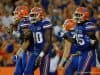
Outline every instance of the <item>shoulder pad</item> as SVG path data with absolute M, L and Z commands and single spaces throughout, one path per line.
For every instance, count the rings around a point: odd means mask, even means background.
M 50 19 L 47 18 L 42 21 L 43 25 L 43 27 L 44 29 L 49 28 L 53 27 L 52 26 Z
M 48 18 L 45 18 L 42 22 L 48 21 L 50 22 L 52 21 Z
M 94 25 L 94 23 L 92 22 L 86 22 L 85 25 Z
M 96 27 L 94 23 L 92 22 L 86 22 L 85 25 L 86 29 L 95 29 Z

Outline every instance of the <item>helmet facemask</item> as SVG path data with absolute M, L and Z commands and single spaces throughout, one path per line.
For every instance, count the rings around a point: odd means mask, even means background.
M 30 13 L 29 18 L 31 23 L 36 23 L 38 19 L 37 15 L 38 17 L 38 14 L 36 13 Z
M 73 14 L 73 19 L 78 23 L 82 23 L 84 21 L 83 18 L 83 14 L 76 12 Z

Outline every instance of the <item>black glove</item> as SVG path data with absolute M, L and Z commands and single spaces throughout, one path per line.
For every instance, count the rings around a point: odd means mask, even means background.
M 42 57 L 38 56 L 35 63 L 35 66 L 38 67 L 41 65 Z

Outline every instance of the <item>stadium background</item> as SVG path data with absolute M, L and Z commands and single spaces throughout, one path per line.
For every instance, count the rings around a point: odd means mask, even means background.
M 51 20 L 54 27 L 56 26 L 56 30 L 55 32 L 61 28 L 61 26 L 66 18 L 71 18 L 74 10 L 75 10 L 75 8 L 81 5 L 82 6 L 84 6 L 90 9 L 91 13 L 91 18 L 92 16 L 91 20 L 93 20 L 99 27 L 100 21 L 99 21 L 100 19 L 100 0 L 0 0 L 0 75 L 12 75 L 9 73 L 14 71 L 12 71 L 14 66 L 15 66 L 15 63 L 12 62 L 12 57 L 16 52 L 20 46 L 20 45 L 12 35 L 12 30 L 15 29 L 16 29 L 16 24 L 15 26 L 12 18 L 13 14 L 13 10 L 14 10 L 16 6 L 23 5 L 27 5 L 30 9 L 34 6 L 40 6 L 44 8 L 47 13 L 47 15 Z M 97 33 L 98 39 L 99 39 L 100 34 L 99 36 Z M 56 33 L 54 34 L 58 35 L 60 34 Z M 98 71 L 100 71 L 99 69 Z M 96 69 L 97 71 L 97 68 Z M 2 73 L 4 74 L 1 74 Z

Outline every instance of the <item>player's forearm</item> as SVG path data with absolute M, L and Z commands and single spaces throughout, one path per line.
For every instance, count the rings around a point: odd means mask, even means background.
M 63 58 L 67 58 L 69 56 L 71 48 L 71 42 L 67 40 L 65 40 L 64 50 L 63 57 Z
M 45 54 L 46 54 L 48 49 L 50 45 L 50 43 L 48 42 L 46 43 L 45 44 L 45 45 L 40 54 L 38 55 L 41 57 L 45 56 Z
M 100 31 L 96 31 L 96 34 L 95 35 L 98 41 L 100 41 Z
M 39 56 L 41 57 L 46 56 L 44 55 L 48 52 L 47 51 L 51 44 L 52 40 L 51 37 L 52 39 L 52 29 L 50 28 L 51 29 L 47 29 L 45 32 L 45 40 L 44 49 L 43 47 L 42 51 Z
M 45 53 L 46 53 L 51 44 L 50 42 L 46 42 L 44 48 L 41 50 Z
M 44 49 L 43 47 L 42 51 L 44 54 L 45 55 L 47 51 L 51 44 L 52 40 L 52 29 L 50 28 L 51 29 L 47 29 L 45 32 L 45 40 Z
M 63 66 L 64 63 L 67 59 L 70 53 L 71 47 L 71 42 L 67 40 L 65 40 L 64 51 L 63 56 L 60 62 L 59 66 Z
M 29 40 L 25 41 L 24 41 L 21 47 L 23 50 L 27 50 L 28 46 L 29 46 L 30 42 Z
M 17 55 L 19 55 L 20 56 L 23 51 L 27 50 L 28 47 L 30 42 L 29 41 L 29 40 L 25 41 L 24 41 L 20 48 L 18 50 L 16 54 Z
M 32 32 L 28 29 L 24 31 L 24 33 L 23 37 L 24 41 L 22 45 L 21 44 L 21 48 L 24 50 L 28 50 L 27 49 L 30 43 L 30 40 L 32 38 L 33 38 Z M 34 39 L 31 40 L 32 41 Z

